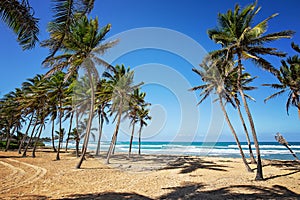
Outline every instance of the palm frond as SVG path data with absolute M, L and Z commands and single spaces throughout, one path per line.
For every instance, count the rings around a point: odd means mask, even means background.
M 24 1 L 21 3 L 17 0 L 1 0 L 0 3 L 0 16 L 2 19 L 7 25 L 9 27 L 15 32 L 17 36 L 17 40 L 24 50 L 28 49 L 32 49 L 38 41 L 39 28 L 38 25 L 39 19 L 34 17 L 34 13 L 32 7 Z

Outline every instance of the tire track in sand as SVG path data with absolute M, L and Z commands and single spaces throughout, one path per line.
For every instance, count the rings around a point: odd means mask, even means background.
M 13 159 L 9 158 L 7 158 L 8 161 L 18 163 L 20 167 L 22 165 L 23 165 L 33 169 L 35 172 L 35 174 L 21 181 L 16 183 L 16 181 L 14 180 L 10 182 L 7 186 L 0 191 L 0 194 L 11 190 L 12 189 L 16 188 L 33 183 L 34 182 L 43 177 L 47 172 L 48 171 L 44 168 L 33 165 Z M 13 170 L 14 175 L 18 175 L 22 177 L 27 173 L 22 168 L 16 167 L 6 162 L 0 161 L 3 165 L 8 167 Z M 15 179 L 13 176 L 12 179 Z M 19 174 L 18 172 L 19 170 Z M 23 173 L 24 171 L 24 175 Z

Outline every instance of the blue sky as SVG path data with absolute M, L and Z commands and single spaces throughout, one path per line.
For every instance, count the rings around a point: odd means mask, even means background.
M 189 0 L 97 0 L 91 16 L 98 16 L 101 27 L 111 22 L 112 28 L 107 36 L 107 40 L 120 39 L 120 43 L 103 57 L 109 60 L 113 57 L 112 64 L 123 64 L 137 70 L 136 81 L 146 80 L 143 90 L 147 92 L 147 100 L 153 104 L 151 114 L 155 118 L 145 131 L 145 139 L 152 140 L 180 140 L 184 138 L 188 140 L 208 140 L 233 141 L 230 131 L 219 116 L 216 106 L 212 104 L 212 99 L 208 99 L 203 105 L 196 107 L 197 95 L 187 91 L 190 87 L 201 84 L 200 79 L 190 70 L 200 62 L 204 53 L 214 50 L 220 47 L 210 40 L 206 34 L 207 30 L 216 26 L 217 13 L 233 9 L 235 4 L 246 5 L 254 1 L 215 0 L 211 1 Z M 285 110 L 286 94 L 265 104 L 262 100 L 275 91 L 261 86 L 262 83 L 273 83 L 277 81 L 273 76 L 247 62 L 247 71 L 259 78 L 253 83 L 260 88 L 250 94 L 255 98 L 257 102 L 250 102 L 250 108 L 253 114 L 259 139 L 263 141 L 274 141 L 274 135 L 278 132 L 282 133 L 289 141 L 300 141 L 300 125 L 296 109 L 292 108 L 288 117 Z M 15 40 L 16 36 L 8 29 L 4 23 L 0 22 L 0 33 L 2 73 L 0 75 L 0 92 L 1 96 L 17 87 L 24 81 L 38 73 L 44 73 L 48 70 L 42 67 L 41 63 L 48 54 L 48 50 L 38 46 L 34 49 L 29 51 L 22 51 Z M 257 22 L 262 20 L 275 13 L 280 13 L 277 17 L 271 20 L 269 24 L 268 33 L 290 29 L 297 32 L 291 40 L 286 39 L 270 44 L 291 55 L 295 54 L 289 45 L 293 41 L 300 44 L 300 31 L 299 14 L 300 2 L 296 0 L 282 0 L 274 2 L 262 0 L 257 3 L 262 8 L 256 18 Z M 29 0 L 40 20 L 40 41 L 47 38 L 46 26 L 52 16 L 50 0 Z M 244 140 L 241 126 L 235 110 L 228 107 L 228 111 L 240 137 Z M 128 139 L 126 121 L 122 129 L 121 139 Z M 269 58 L 275 67 L 280 67 L 280 59 Z M 108 139 L 114 126 L 104 127 Z M 126 53 L 118 55 L 118 51 L 123 48 L 127 48 Z M 160 36 L 152 36 L 160 31 L 164 33 Z M 202 48 L 201 52 L 193 51 Z M 137 44 L 139 40 L 141 44 Z

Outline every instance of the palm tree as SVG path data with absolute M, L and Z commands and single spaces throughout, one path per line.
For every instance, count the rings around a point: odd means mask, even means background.
M 211 56 L 216 57 L 223 56 L 228 59 L 233 59 L 235 54 L 237 59 L 239 74 L 237 85 L 249 121 L 256 150 L 257 158 L 257 172 L 255 180 L 263 180 L 263 175 L 262 168 L 259 145 L 253 119 L 243 91 L 241 86 L 240 79 L 243 67 L 242 60 L 245 59 L 249 59 L 255 63 L 258 66 L 276 75 L 277 71 L 262 55 L 271 55 L 281 57 L 285 56 L 286 54 L 277 50 L 276 48 L 264 47 L 265 44 L 282 38 L 291 38 L 294 32 L 292 31 L 284 31 L 264 35 L 267 30 L 268 21 L 278 15 L 274 14 L 257 24 L 256 26 L 252 27 L 253 22 L 255 17 L 259 11 L 260 7 L 256 8 L 256 3 L 253 3 L 240 10 L 240 6 L 236 4 L 234 11 L 230 10 L 223 14 L 218 15 L 218 28 L 208 30 L 209 37 L 215 42 L 222 45 L 222 49 L 212 52 Z
M 297 162 L 300 162 L 299 158 L 297 157 L 296 153 L 292 152 L 294 151 L 289 147 L 289 144 L 285 139 L 280 133 L 277 133 L 275 137 L 276 140 L 281 144 L 287 148 L 293 156 Z
M 145 104 L 140 108 L 142 109 L 139 109 L 137 113 L 138 113 L 138 120 L 140 124 L 139 130 L 138 149 L 138 154 L 141 155 L 141 140 L 142 130 L 144 126 L 147 126 L 146 120 L 150 120 L 152 119 L 150 115 L 149 117 L 149 109 L 144 108 L 149 105 L 151 104 Z
M 96 110 L 98 117 L 98 126 L 99 132 L 97 146 L 96 152 L 96 156 L 99 156 L 100 151 L 100 147 L 102 134 L 104 121 L 107 123 L 109 122 L 106 110 L 107 109 L 110 107 L 109 101 L 110 103 L 112 92 L 112 88 L 110 84 L 105 80 L 107 79 L 103 79 L 99 81 L 97 85 L 96 98 Z
M 50 51 L 50 55 L 48 56 L 46 60 L 51 58 L 55 56 L 55 55 L 64 45 L 65 40 L 72 31 L 71 29 L 72 25 L 77 19 L 78 15 L 83 16 L 90 13 L 93 8 L 95 0 L 52 0 L 54 4 L 52 9 L 54 13 L 52 21 L 48 25 L 48 31 L 50 34 L 50 39 L 46 40 L 42 42 L 42 46 L 49 47 Z
M 256 160 L 255 160 L 251 145 L 251 142 L 247 126 L 246 125 L 241 109 L 241 105 L 240 101 L 238 97 L 238 89 L 236 84 L 239 76 L 238 77 L 238 72 L 237 68 L 235 68 L 231 70 L 231 72 L 225 77 L 224 78 L 224 82 L 226 90 L 229 93 L 233 100 L 237 109 L 246 137 L 250 156 L 251 162 L 252 164 L 256 164 Z M 245 91 L 249 91 L 255 89 L 256 89 L 256 87 L 248 86 L 248 84 L 252 82 L 256 77 L 250 77 L 252 76 L 248 73 L 243 73 L 240 78 L 241 80 L 241 86 L 244 92 Z M 244 95 L 248 98 L 246 99 L 255 100 L 250 96 L 246 94 Z
M 300 58 L 297 54 L 295 56 L 287 58 L 287 61 L 283 60 L 281 61 L 282 65 L 276 77 L 280 83 L 276 84 L 262 84 L 265 86 L 269 86 L 276 89 L 279 89 L 279 91 L 273 94 L 265 99 L 265 102 L 273 98 L 286 92 L 288 92 L 288 97 L 286 105 L 286 110 L 288 115 L 289 113 L 289 109 L 291 105 L 295 106 L 298 110 L 299 118 L 300 116 Z M 300 53 L 300 51 L 299 46 L 292 43 L 292 47 L 296 52 Z
M 50 77 L 48 82 L 46 86 L 49 100 L 49 103 L 53 106 L 50 106 L 54 108 L 54 112 L 58 113 L 53 115 L 54 116 L 58 116 L 59 128 L 59 132 L 63 131 L 62 130 L 62 120 L 64 113 L 65 109 L 64 106 L 65 100 L 67 96 L 67 92 L 68 88 L 71 83 L 72 79 L 67 80 L 69 81 L 64 81 L 65 73 L 60 71 L 58 71 Z M 59 138 L 59 143 L 57 153 L 56 160 L 60 160 L 60 155 L 59 157 L 60 152 L 61 142 L 64 138 Z M 63 134 L 59 134 L 59 136 L 63 136 Z
M 39 32 L 38 23 L 39 19 L 34 16 L 34 12 L 33 8 L 29 5 L 28 0 L 22 0 L 21 2 L 18 0 L 0 0 L 0 16 L 2 20 L 6 23 L 8 27 L 14 31 L 17 36 L 18 43 L 22 46 L 23 50 L 33 48 L 38 40 L 38 36 Z
M 111 113 L 116 113 L 115 118 L 117 120 L 115 130 L 112 136 L 111 142 L 107 155 L 106 163 L 108 164 L 111 155 L 115 146 L 116 142 L 122 115 L 123 113 L 128 111 L 129 109 L 129 102 L 135 101 L 132 97 L 133 91 L 139 87 L 144 83 L 141 83 L 137 85 L 133 85 L 133 82 L 134 72 L 129 70 L 131 69 L 129 68 L 125 69 L 125 65 L 119 66 L 117 65 L 115 68 L 115 72 L 113 76 L 107 73 L 103 74 L 111 79 L 109 80 L 113 87 Z
M 23 82 L 22 86 L 26 92 L 25 93 L 25 99 L 24 97 L 26 104 L 23 106 L 27 106 L 33 110 L 34 110 L 34 117 L 33 119 L 34 123 L 33 128 L 31 132 L 31 135 L 28 141 L 22 156 L 25 157 L 28 149 L 33 138 L 37 127 L 39 124 L 41 128 L 42 127 L 41 123 L 44 118 L 45 116 L 46 118 L 46 113 L 42 113 L 45 111 L 46 107 L 46 91 L 44 86 L 47 80 L 41 75 L 37 75 L 33 78 L 27 79 L 29 81 Z
M 199 75 L 204 83 L 203 85 L 197 86 L 190 89 L 192 91 L 201 90 L 200 97 L 202 97 L 198 104 L 198 105 L 202 103 L 210 94 L 215 93 L 218 95 L 218 100 L 219 102 L 226 121 L 234 137 L 238 147 L 244 164 L 246 168 L 250 173 L 252 170 L 247 162 L 236 132 L 230 120 L 223 102 L 224 98 L 227 103 L 231 103 L 234 107 L 235 106 L 230 93 L 227 89 L 228 85 L 228 76 L 226 75 L 230 73 L 230 68 L 227 67 L 231 65 L 223 59 L 213 60 L 215 61 L 205 60 L 200 66 L 202 70 L 194 68 L 193 67 L 193 71 L 198 75 Z
M 91 97 L 90 102 L 89 117 L 88 124 L 85 137 L 85 141 L 83 145 L 83 153 L 79 162 L 76 167 L 80 168 L 81 165 L 85 156 L 89 139 L 91 126 L 92 126 L 92 120 L 94 116 L 95 88 L 94 81 L 98 80 L 98 72 L 95 66 L 95 64 L 103 65 L 108 68 L 111 66 L 98 56 L 101 55 L 109 48 L 113 46 L 116 42 L 110 42 L 102 44 L 103 39 L 106 34 L 110 29 L 111 25 L 109 24 L 107 25 L 99 31 L 98 19 L 89 19 L 85 16 L 76 17 L 76 21 L 72 22 L 69 29 L 69 33 L 65 36 L 60 50 L 64 51 L 65 53 L 61 55 L 53 57 L 48 57 L 44 62 L 45 65 L 53 68 L 46 74 L 48 75 L 57 71 L 67 68 L 68 71 L 65 77 L 65 81 L 66 80 L 73 75 L 77 73 L 79 67 L 83 68 L 86 72 L 90 82 L 90 88 L 91 90 L 90 95 Z M 56 51 L 55 47 L 50 44 L 46 42 L 44 45 L 48 46 L 54 51 Z M 56 39 L 55 34 L 51 34 L 52 39 Z
M 129 148 L 128 157 L 130 157 L 131 152 L 132 148 L 133 136 L 134 138 L 135 125 L 138 121 L 138 113 L 141 108 L 142 110 L 142 107 L 145 103 L 144 99 L 146 94 L 147 93 L 141 92 L 140 91 L 138 87 L 134 92 L 132 96 L 133 99 L 135 99 L 135 101 L 130 102 L 130 108 L 129 117 L 131 120 L 130 125 L 131 123 L 132 128 L 132 132 L 131 134 Z

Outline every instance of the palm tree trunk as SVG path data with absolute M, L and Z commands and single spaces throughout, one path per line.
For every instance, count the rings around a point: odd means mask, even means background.
M 76 135 L 77 133 L 76 140 L 76 157 L 79 157 L 79 147 L 80 139 L 80 135 L 78 131 L 78 127 L 79 115 L 77 111 L 76 112 Z
M 22 155 L 22 157 L 26 157 L 26 154 L 30 144 L 33 138 L 34 133 L 37 125 L 38 123 L 37 118 L 36 121 L 32 131 L 31 135 L 27 144 Z
M 132 127 L 132 131 L 130 139 L 130 143 L 129 147 L 128 158 L 130 158 L 132 147 L 133 138 L 135 129 L 135 122 L 133 122 Z
M 299 158 L 297 156 L 287 144 L 283 144 L 291 153 L 296 160 L 297 161 L 299 162 Z
M 39 133 L 36 139 L 33 149 L 32 153 L 32 157 L 35 158 L 36 157 L 35 152 L 36 152 L 37 144 L 41 135 L 44 124 L 44 122 L 42 122 L 39 128 Z
M 52 137 L 52 145 L 54 152 L 58 152 L 57 151 L 55 147 L 55 137 L 54 133 L 55 125 L 55 121 L 56 120 L 52 119 L 52 131 L 51 129 Z
M 249 109 L 244 93 L 241 87 L 241 82 L 242 68 L 241 57 L 241 53 L 238 53 L 238 71 L 239 69 L 238 76 L 238 80 L 237 87 L 241 96 L 245 110 L 247 114 L 251 129 L 254 143 L 256 149 L 257 163 L 257 171 L 255 180 L 263 180 L 263 174 L 261 158 L 259 145 L 256 132 L 255 127 L 252 116 Z
M 138 155 L 141 155 L 141 138 L 142 126 L 143 128 L 142 122 L 141 122 L 139 130 L 139 134 L 138 145 Z
M 76 167 L 78 169 L 80 168 L 83 161 L 84 160 L 87 149 L 89 139 L 92 123 L 93 118 L 94 114 L 94 110 L 95 96 L 95 90 L 93 81 L 92 77 L 90 73 L 88 73 L 90 82 L 91 90 L 91 100 L 90 111 L 87 126 L 85 137 L 85 141 L 84 141 L 82 154 L 78 163 Z
M 119 127 L 121 121 L 122 111 L 123 107 L 122 109 L 122 105 L 121 104 L 118 112 L 118 117 L 116 127 L 113 135 L 112 138 L 111 142 L 107 155 L 106 163 L 109 164 L 109 160 L 115 145 L 117 138 Z
M 237 99 L 235 99 L 235 102 L 237 106 L 238 113 L 244 129 L 246 136 L 248 146 L 249 150 L 250 157 L 251 163 L 252 164 L 257 164 L 255 159 L 254 156 L 251 145 L 251 143 L 247 127 L 246 125 L 241 111 L 240 108 L 239 101 L 238 103 Z
M 247 162 L 241 146 L 239 140 L 235 131 L 232 124 L 231 123 L 225 108 L 223 104 L 222 98 L 219 94 L 219 99 L 221 108 L 225 117 L 227 123 L 234 137 L 239 149 L 243 162 L 248 172 L 253 172 L 253 170 L 252 170 Z
M 63 113 L 62 110 L 62 102 L 60 98 L 59 103 L 59 140 L 57 153 L 56 158 L 56 160 L 60 160 L 60 153 L 61 145 L 63 138 L 62 122 Z
M 65 149 L 66 153 L 68 148 L 68 143 L 70 139 L 71 130 L 72 128 L 73 118 L 74 112 L 72 112 L 70 120 L 70 123 L 67 137 L 66 141 L 66 145 Z
M 102 115 L 99 113 L 98 114 L 99 131 L 99 134 L 97 146 L 96 152 L 96 156 L 99 156 L 100 152 L 101 139 L 102 135 L 103 124 L 104 120 Z
M 22 139 L 18 149 L 18 153 L 21 154 L 21 150 L 23 146 L 25 141 L 27 138 L 30 127 L 33 119 L 34 114 L 32 113 L 28 126 L 24 135 Z
M 11 129 L 8 129 L 7 138 L 5 152 L 8 151 L 10 145 L 11 139 L 12 136 L 15 131 L 16 127 L 15 125 L 14 127 L 11 135 L 10 130 Z

